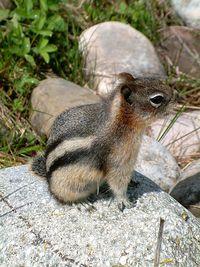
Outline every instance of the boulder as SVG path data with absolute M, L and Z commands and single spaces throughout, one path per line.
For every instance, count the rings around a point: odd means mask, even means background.
M 181 180 L 176 183 L 175 186 L 172 187 L 170 191 L 171 196 L 172 196 L 183 205 L 189 209 L 196 217 L 200 217 L 200 159 L 193 161 L 185 167 L 182 171 Z
M 195 28 L 200 29 L 200 1 L 198 0 L 171 0 L 172 5 L 173 7 L 177 13 L 183 20 L 187 25 Z
M 141 76 L 164 76 L 165 72 L 159 60 L 152 43 L 141 33 L 129 25 L 123 23 L 110 21 L 98 24 L 84 31 L 80 37 L 80 50 L 82 51 L 85 63 L 85 76 L 93 83 L 93 88 L 97 89 L 98 93 L 103 96 L 110 92 L 113 88 L 116 80 L 116 74 L 123 72 L 127 72 L 136 77 Z
M 161 53 L 164 62 L 168 62 L 174 66 L 175 66 L 177 70 L 192 76 L 198 78 L 200 77 L 200 35 L 199 31 L 191 28 L 180 26 L 171 26 L 164 28 L 161 32 Z
M 143 138 L 142 143 L 136 163 L 135 170 L 139 172 L 153 181 L 158 185 L 164 190 L 168 192 L 181 178 L 180 174 L 180 170 L 178 165 L 176 161 L 166 148 L 154 139 L 148 136 L 144 135 Z
M 184 206 L 188 208 L 196 217 L 200 217 L 200 172 L 192 176 L 186 178 L 178 182 L 172 189 L 170 193 L 171 196 Z
M 177 158 L 182 160 L 187 159 L 200 151 L 200 111 L 196 111 L 186 112 L 182 113 L 173 125 L 160 142 L 162 144 L 170 151 L 173 156 Z M 152 124 L 150 128 L 150 136 L 157 139 L 160 134 L 160 131 L 164 132 L 167 128 L 175 115 L 171 115 L 165 119 L 161 119 Z
M 49 130 L 56 116 L 66 109 L 72 107 L 77 106 L 83 104 L 88 104 L 96 102 L 100 99 L 92 90 L 83 88 L 73 83 L 63 79 L 59 78 L 49 78 L 40 82 L 40 83 L 33 91 L 31 98 L 31 102 L 33 111 L 32 112 L 30 118 L 31 123 L 34 129 L 41 135 L 48 135 Z
M 129 198 L 137 201 L 135 207 L 129 209 L 125 209 L 123 213 L 117 209 L 116 203 L 112 200 L 111 196 L 101 193 L 90 203 L 75 204 L 71 206 L 59 204 L 50 194 L 46 182 L 31 175 L 26 165 L 0 170 L 1 191 L 0 212 L 0 265 L 9 267 L 22 266 L 67 266 L 71 267 L 80 266 L 110 267 L 117 266 L 154 266 L 159 229 L 162 223 L 164 231 L 160 231 L 161 247 L 157 254 L 160 263 L 169 263 L 173 265 L 185 267 L 198 267 L 200 263 L 200 224 L 194 216 L 181 205 L 147 178 L 137 173 L 136 179 L 137 185 L 131 184 L 129 188 Z

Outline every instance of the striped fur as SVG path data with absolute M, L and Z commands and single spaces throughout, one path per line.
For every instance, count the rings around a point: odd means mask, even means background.
M 47 155 L 46 156 L 46 166 L 47 172 L 48 172 L 53 163 L 58 159 L 61 158 L 70 152 L 72 153 L 78 150 L 80 150 L 89 149 L 91 145 L 93 140 L 94 140 L 94 136 L 90 136 L 85 138 L 78 137 L 80 138 L 74 138 L 65 140 L 56 146 L 54 150 L 53 150 Z
M 39 173 L 45 175 L 49 184 L 49 188 L 56 198 L 63 202 L 69 203 L 81 201 L 86 198 L 91 194 L 97 192 L 100 185 L 105 181 L 109 184 L 117 199 L 120 209 L 131 206 L 126 194 L 128 185 L 131 179 L 131 175 L 136 161 L 141 141 L 142 134 L 150 123 L 166 111 L 169 104 L 173 102 L 175 97 L 172 90 L 155 79 L 135 79 L 129 74 L 121 74 L 115 91 L 109 97 L 96 104 L 85 105 L 73 108 L 65 111 L 59 115 L 52 126 L 47 144 L 45 155 L 35 160 L 32 169 L 37 174 Z M 163 103 L 157 108 L 153 107 L 149 100 L 153 93 L 157 93 L 163 95 Z

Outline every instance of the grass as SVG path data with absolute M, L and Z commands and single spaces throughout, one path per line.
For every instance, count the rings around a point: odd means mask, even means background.
M 85 83 L 83 72 L 83 62 L 78 47 L 78 38 L 82 31 L 95 24 L 106 21 L 119 21 L 131 24 L 135 28 L 147 36 L 155 45 L 159 45 L 160 36 L 159 31 L 164 27 L 170 25 L 182 25 L 181 20 L 175 15 L 167 1 L 162 1 L 162 5 L 159 5 L 157 0 L 107 1 L 99 0 L 91 1 L 37 0 L 14 0 L 15 6 L 12 11 L 0 12 L 0 123 L 0 167 L 12 166 L 16 164 L 25 163 L 36 153 L 44 147 L 45 141 L 34 132 L 29 122 L 30 102 L 31 93 L 33 89 L 47 74 L 52 73 L 81 85 Z M 181 92 L 182 96 L 181 103 L 186 103 L 186 107 L 198 107 L 200 99 L 195 96 L 200 95 L 200 80 L 194 79 L 183 74 L 177 73 L 173 66 L 168 66 L 166 62 L 166 69 L 168 73 L 170 85 Z M 37 13 L 37 19 L 34 17 Z

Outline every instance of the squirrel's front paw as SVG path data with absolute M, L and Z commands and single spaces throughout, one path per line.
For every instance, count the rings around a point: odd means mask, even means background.
M 134 207 L 135 206 L 135 202 L 131 202 L 127 197 L 125 198 L 121 198 L 117 200 L 117 203 L 119 210 L 123 212 L 123 211 L 125 208 L 129 209 Z

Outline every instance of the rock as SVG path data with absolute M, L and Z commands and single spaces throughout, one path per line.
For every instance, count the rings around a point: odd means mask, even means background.
M 199 209 L 195 209 L 196 213 L 196 215 L 200 217 L 200 171 L 199 173 L 184 179 L 180 181 L 175 185 L 171 191 L 170 195 L 175 198 L 178 202 L 182 204 L 183 206 L 188 207 L 192 205 L 193 206 L 199 206 Z M 199 215 L 197 215 L 197 210 L 198 212 Z
M 144 136 L 142 142 L 135 169 L 139 172 L 152 180 L 164 190 L 168 192 L 172 186 L 174 186 L 180 178 L 180 170 L 175 160 L 167 150 L 165 147 L 155 140 L 147 136 Z
M 31 98 L 31 102 L 33 111 L 30 117 L 30 120 L 33 127 L 39 134 L 43 134 L 48 136 L 49 129 L 53 122 L 56 116 L 63 111 L 68 108 L 83 104 L 87 104 L 97 102 L 99 98 L 92 90 L 86 89 L 79 86 L 73 83 L 60 78 L 49 78 L 42 81 L 33 91 Z
M 181 181 L 177 182 L 175 186 L 172 187 L 171 192 L 170 194 L 178 201 L 183 205 L 189 209 L 196 217 L 200 217 L 200 159 L 193 161 L 183 170 L 182 169 Z
M 167 61 L 172 64 L 176 67 L 178 67 L 178 71 L 185 73 L 194 77 L 199 78 L 200 76 L 200 36 L 199 31 L 191 28 L 180 26 L 173 26 L 165 28 L 161 31 L 161 53 L 164 58 L 163 61 Z
M 191 26 L 195 28 L 200 29 L 200 1 L 198 0 L 171 0 L 172 5 L 178 14 L 188 26 Z
M 200 111 L 193 111 L 189 112 L 183 112 L 173 125 L 169 131 L 160 142 L 162 144 L 170 151 L 173 156 L 177 158 L 182 160 L 187 159 L 193 155 L 200 151 Z M 170 115 L 167 119 L 161 119 L 152 124 L 151 127 L 150 136 L 157 139 L 162 128 L 166 129 L 172 119 L 173 119 L 174 115 Z
M 184 179 L 197 174 L 200 173 L 200 159 L 196 159 L 198 160 L 194 160 L 183 169 L 185 170 L 182 170 L 182 179 Z
M 94 84 L 94 88 L 98 89 L 98 93 L 103 96 L 113 88 L 116 78 L 116 74 L 123 72 L 127 72 L 136 77 L 141 76 L 164 76 L 165 74 L 163 67 L 160 62 L 153 46 L 149 40 L 141 33 L 133 28 L 129 25 L 118 22 L 105 22 L 96 25 L 86 30 L 81 34 L 79 43 L 85 62 L 85 74 Z
M 9 0 L 0 0 L 0 9 L 11 9 L 13 7 L 13 3 Z
M 160 262 L 169 261 L 177 266 L 186 267 L 198 267 L 200 263 L 200 224 L 194 216 L 166 193 L 160 190 L 154 183 L 144 176 L 137 175 L 137 185 L 129 188 L 130 199 L 138 199 L 135 207 L 131 209 L 125 209 L 123 213 L 117 209 L 115 201 L 110 202 L 109 197 L 105 198 L 100 194 L 94 204 L 79 204 L 71 206 L 59 204 L 49 193 L 47 183 L 31 175 L 26 166 L 17 167 L 0 170 L 1 194 L 3 198 L 0 202 L 0 250 L 0 262 L 1 266 L 13 267 L 18 266 L 70 266 L 83 266 L 110 267 L 117 266 L 153 266 L 160 222 L 160 217 L 165 221 L 160 254 Z

